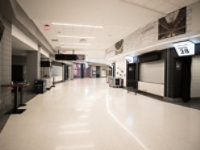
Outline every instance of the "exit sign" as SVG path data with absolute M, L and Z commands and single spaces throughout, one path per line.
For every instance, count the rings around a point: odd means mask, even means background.
M 190 56 L 195 54 L 195 44 L 189 41 L 187 41 L 185 42 L 175 43 L 174 46 L 178 55 L 181 56 Z

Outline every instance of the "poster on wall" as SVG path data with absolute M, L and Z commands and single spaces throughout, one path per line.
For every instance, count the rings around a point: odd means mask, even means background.
M 115 44 L 115 55 L 121 54 L 123 51 L 123 46 L 124 40 L 123 39 L 121 40 Z
M 182 34 L 186 33 L 186 7 L 185 7 L 183 8 L 182 8 L 178 10 L 167 15 L 167 16 L 160 19 L 159 18 L 158 34 L 158 38 L 159 40 L 168 38 L 176 36 Z

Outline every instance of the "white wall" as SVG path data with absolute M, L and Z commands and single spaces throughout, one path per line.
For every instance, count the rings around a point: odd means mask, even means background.
M 138 89 L 142 91 L 150 93 L 161 96 L 164 96 L 164 84 L 151 83 L 139 81 L 138 84 Z
M 192 28 L 191 29 L 190 31 L 194 33 L 196 32 L 200 32 L 200 24 L 199 26 L 200 18 L 199 16 L 200 12 L 200 2 L 196 3 L 190 6 L 189 9 L 190 7 L 189 12 L 190 10 L 191 14 L 188 19 L 188 28 Z
M 38 48 L 38 44 L 34 41 L 31 39 L 26 35 L 19 29 L 15 26 L 13 24 L 12 26 L 12 36 L 13 36 L 25 44 L 31 48 L 31 50 L 36 50 L 37 52 Z
M 45 58 L 50 58 L 50 56 L 48 52 L 47 52 L 42 48 L 40 48 L 40 53 L 44 55 L 45 56 L 47 57 Z
M 122 60 L 118 60 L 114 63 L 116 64 L 115 76 L 118 77 L 122 78 L 123 80 L 123 86 L 126 86 L 126 60 L 124 59 L 120 59 Z
M 191 73 L 191 96 L 192 98 L 199 97 L 200 97 L 200 56 L 196 56 L 192 58 L 192 62 Z
M 137 55 L 154 50 L 164 49 L 173 46 L 173 43 L 181 41 L 190 40 L 197 40 L 195 36 L 199 36 L 197 37 L 200 38 L 200 28 L 199 24 L 200 20 L 199 13 L 200 15 L 200 2 L 197 3 L 187 7 L 187 29 L 186 33 L 181 35 L 169 38 L 162 40 L 158 40 L 158 20 L 155 21 L 145 26 L 140 28 L 132 33 L 131 33 L 126 37 L 124 39 L 124 50 L 122 54 L 116 55 L 114 49 L 115 51 L 114 45 L 107 49 L 105 53 L 105 58 L 107 63 L 111 63 L 115 61 L 115 59 L 119 59 L 122 58 L 127 55 Z
M 106 67 L 101 67 L 101 77 L 106 77 Z

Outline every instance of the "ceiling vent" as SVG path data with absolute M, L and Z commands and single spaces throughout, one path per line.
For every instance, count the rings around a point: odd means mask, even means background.
M 58 39 L 52 39 L 52 42 L 58 42 Z
M 83 38 L 79 40 L 81 41 L 79 42 L 83 43 L 87 42 L 87 40 Z

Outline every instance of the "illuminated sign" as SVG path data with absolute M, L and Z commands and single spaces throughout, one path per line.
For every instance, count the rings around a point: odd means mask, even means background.
M 125 58 L 128 62 L 129 63 L 134 63 L 138 62 L 138 57 L 136 56 L 132 57 L 134 56 L 126 56 Z
M 126 56 L 125 58 L 128 62 L 129 63 L 133 63 L 134 62 L 133 57 L 134 56 Z
M 181 56 L 190 56 L 195 54 L 195 44 L 189 41 L 187 41 L 185 42 L 175 43 L 174 46 L 178 55 Z

